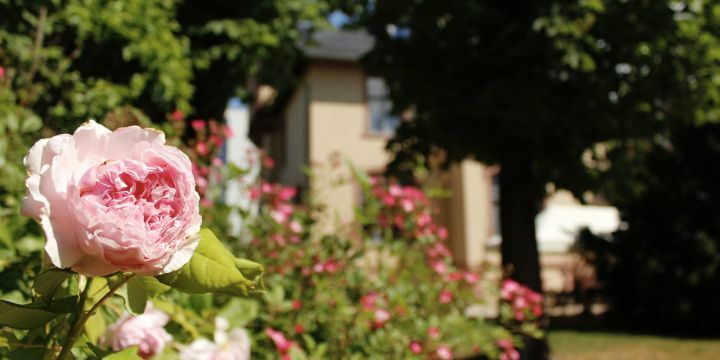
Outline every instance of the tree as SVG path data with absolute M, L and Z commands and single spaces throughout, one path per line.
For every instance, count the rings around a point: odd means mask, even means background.
M 718 5 L 708 1 L 689 5 L 662 1 L 580 0 L 529 1 L 523 2 L 454 0 L 444 1 L 400 0 L 389 2 L 369 2 L 363 22 L 378 41 L 366 61 L 371 72 L 386 78 L 396 109 L 414 109 L 414 121 L 403 124 L 388 147 L 395 155 L 395 162 L 412 161 L 416 152 L 426 153 L 436 146 L 446 150 L 451 160 L 472 157 L 487 164 L 500 164 L 502 256 L 504 266 L 511 270 L 510 276 L 536 290 L 541 290 L 534 220 L 548 182 L 581 194 L 609 174 L 622 176 L 635 160 L 666 137 L 673 122 L 717 121 L 718 94 L 713 73 L 718 63 Z M 613 192 L 630 191 L 636 183 L 613 188 Z
M 610 302 L 610 318 L 620 325 L 642 330 L 705 335 L 717 333 L 716 321 L 720 316 L 720 305 L 716 300 L 720 294 L 720 229 L 718 222 L 720 216 L 720 191 L 717 186 L 720 181 L 720 172 L 714 164 L 720 161 L 720 124 L 705 124 L 698 126 L 682 126 L 674 130 L 668 146 L 655 148 L 645 159 L 646 171 L 641 177 L 643 188 L 641 195 L 615 200 L 629 227 L 614 233 L 608 240 L 587 233 L 581 238 L 580 245 L 597 269 L 603 292 Z
M 124 125 L 141 123 L 147 126 L 170 119 L 177 109 L 186 117 L 221 118 L 227 99 L 238 94 L 252 101 L 251 79 L 270 84 L 284 84 L 292 81 L 293 57 L 297 55 L 296 42 L 304 33 L 297 28 L 303 23 L 306 32 L 325 24 L 330 1 L 302 0 L 257 0 L 238 3 L 226 1 L 124 0 L 74 0 L 40 1 L 0 0 L 0 268 L 7 277 L 0 284 L 0 293 L 19 289 L 19 277 L 28 280 L 33 268 L 39 268 L 41 256 L 35 256 L 42 248 L 41 231 L 35 222 L 19 216 L 20 199 L 25 191 L 24 181 L 27 176 L 21 160 L 35 140 L 62 132 L 70 132 L 89 119 L 97 119 L 112 128 Z

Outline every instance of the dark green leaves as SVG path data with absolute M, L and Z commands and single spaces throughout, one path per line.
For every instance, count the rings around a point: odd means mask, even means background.
M 49 303 L 34 303 L 22 305 L 6 301 L 0 301 L 0 325 L 3 325 L 18 329 L 30 329 L 39 327 L 52 320 L 61 314 L 73 312 L 76 308 L 78 299 L 76 296 L 72 296 L 56 300 Z
M 35 279 L 34 282 L 33 287 L 36 293 L 42 297 L 45 302 L 49 302 L 55 293 L 64 281 L 74 274 L 70 271 L 52 267 L 41 271 Z
M 263 290 L 262 282 L 263 266 L 248 260 L 237 259 L 230 253 L 210 230 L 204 228 L 200 233 L 201 239 L 195 253 L 189 262 L 179 270 L 172 273 L 162 275 L 155 277 L 161 282 L 182 291 L 190 293 L 202 293 L 219 292 L 243 296 Z

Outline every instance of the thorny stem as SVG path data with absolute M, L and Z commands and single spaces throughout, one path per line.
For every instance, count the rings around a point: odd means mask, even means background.
M 81 333 L 88 318 L 94 314 L 104 302 L 108 300 L 114 293 L 134 276 L 134 274 L 125 277 L 109 289 L 109 291 L 96 303 L 87 312 L 83 313 L 84 306 L 87 299 L 87 294 L 89 291 L 92 278 L 88 278 L 87 284 L 81 295 L 78 307 L 78 312 L 75 314 L 71 328 L 69 333 L 57 358 L 57 360 L 63 360 L 67 359 L 71 352 L 71 350 Z

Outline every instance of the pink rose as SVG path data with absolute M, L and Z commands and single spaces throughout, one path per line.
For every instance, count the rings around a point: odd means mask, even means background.
M 205 121 L 200 119 L 196 119 L 191 121 L 191 126 L 194 130 L 199 132 L 200 131 L 204 130 L 206 125 Z
M 165 145 L 164 134 L 160 131 L 133 126 L 119 129 L 113 132 L 91 120 L 78 128 L 73 135 L 63 134 L 40 140 L 32 147 L 24 160 L 29 176 L 26 181 L 28 193 L 22 204 L 22 214 L 39 220 L 46 235 L 45 252 L 53 264 L 60 268 L 70 268 L 79 273 L 92 276 L 103 276 L 119 271 L 125 271 L 148 275 L 154 275 L 175 271 L 188 262 L 198 244 L 201 219 L 199 212 L 199 200 L 189 158 L 177 148 Z
M 163 327 L 168 323 L 169 318 L 164 312 L 153 309 L 149 303 L 145 313 L 136 316 L 124 315 L 114 324 L 108 328 L 104 341 L 115 351 L 117 351 L 134 346 L 138 346 L 138 355 L 143 358 L 147 359 L 162 352 L 166 344 L 172 340 L 171 335 Z
M 453 293 L 447 290 L 442 290 L 440 293 L 439 298 L 439 302 L 443 304 L 447 304 L 453 301 Z
M 447 346 L 444 346 L 444 345 L 437 348 L 436 353 L 439 359 L 445 360 L 449 360 L 453 358 L 451 349 Z
M 411 341 L 409 347 L 411 352 L 414 354 L 418 355 L 422 353 L 422 346 L 419 342 L 415 341 Z
M 172 112 L 171 117 L 172 120 L 178 122 L 182 121 L 184 119 L 185 115 L 182 110 L 181 112 L 179 109 Z
M 196 145 L 196 151 L 199 155 L 204 156 L 208 154 L 209 153 L 209 149 L 206 143 L 204 142 L 198 142 Z
M 241 328 L 236 328 L 228 332 L 229 324 L 226 319 L 219 317 L 215 320 L 216 326 L 214 337 L 214 343 L 204 338 L 198 339 L 194 341 L 188 346 L 182 347 L 179 356 L 180 360 L 249 360 L 251 357 L 251 343 L 247 331 Z

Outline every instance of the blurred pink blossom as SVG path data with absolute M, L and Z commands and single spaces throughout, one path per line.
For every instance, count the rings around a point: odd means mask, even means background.
M 451 349 L 447 346 L 445 345 L 441 345 L 443 346 L 439 346 L 436 350 L 436 354 L 438 358 L 444 360 L 449 360 L 453 358 Z
M 453 301 L 453 293 L 447 290 L 442 290 L 439 295 L 439 302 L 443 304 L 447 304 Z
M 200 119 L 195 119 L 191 121 L 191 127 L 196 131 L 201 131 L 205 129 L 206 123 L 204 120 Z
M 422 353 L 422 346 L 419 342 L 415 341 L 411 341 L 409 345 L 410 351 L 414 354 L 418 355 Z

